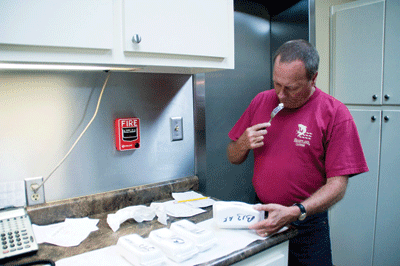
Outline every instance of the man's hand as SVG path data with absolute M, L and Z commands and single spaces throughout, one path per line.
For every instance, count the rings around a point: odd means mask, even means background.
M 239 138 L 237 141 L 232 141 L 228 146 L 227 153 L 229 161 L 234 164 L 240 164 L 245 161 L 250 150 L 260 147 L 264 145 L 264 137 L 267 133 L 266 127 L 272 126 L 269 122 L 265 123 L 261 123 L 248 128 L 245 131 Z
M 250 150 L 263 146 L 264 135 L 268 134 L 266 128 L 271 126 L 270 122 L 266 123 L 257 124 L 253 126 L 246 129 L 245 131 L 237 141 L 237 142 L 241 147 L 241 149 L 246 150 Z
M 257 223 L 248 227 L 251 229 L 256 230 L 257 234 L 264 237 L 264 236 L 271 235 L 279 231 L 283 227 L 288 224 L 297 220 L 300 215 L 300 211 L 298 207 L 295 206 L 289 207 L 277 204 L 267 204 L 265 205 L 255 205 L 254 208 L 256 210 L 268 212 L 268 217 L 264 220 Z
M 320 188 L 312 195 L 302 203 L 307 211 L 307 216 L 313 215 L 325 211 L 343 198 L 347 187 L 348 180 L 348 176 L 335 176 L 327 179 L 327 183 Z M 279 231 L 284 226 L 297 220 L 301 213 L 299 208 L 295 206 L 286 207 L 278 204 L 268 204 L 264 205 L 256 205 L 253 207 L 257 210 L 263 210 L 268 212 L 268 218 L 249 227 L 250 229 L 254 229 L 261 236 L 271 235 Z

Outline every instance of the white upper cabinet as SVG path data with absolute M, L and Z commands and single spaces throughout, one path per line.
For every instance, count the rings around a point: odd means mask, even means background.
M 397 0 L 386 1 L 386 11 L 385 34 L 384 76 L 384 80 L 383 87 L 384 88 L 383 101 L 384 104 L 393 105 L 400 105 L 400 56 L 399 52 L 400 40 L 400 20 L 399 16 L 400 12 L 400 2 Z
M 112 23 L 112 0 L 71 0 L 65 1 L 43 0 L 38 1 L 12 0 L 1 0 L 0 17 L 0 43 L 3 44 L 23 46 L 31 46 L 31 50 L 37 47 L 63 47 L 78 48 L 101 49 L 112 49 L 112 40 L 113 34 Z
M 234 68 L 234 19 L 233 0 L 68 0 L 37 0 L 33 1 L 17 0 L 0 0 L 0 63 L 14 62 L 21 63 L 46 63 L 113 66 L 140 68 L 139 72 L 190 73 L 194 74 L 216 70 Z
M 378 105 L 382 104 L 383 62 L 385 0 L 369 0 L 367 1 L 357 1 L 337 6 L 332 7 L 331 14 L 331 88 L 334 96 L 339 100 L 347 104 L 367 104 Z
M 229 12 L 225 0 L 174 0 L 174 6 L 171 6 L 171 1 L 149 0 L 125 0 L 123 21 L 124 31 L 124 52 L 157 53 L 213 57 L 222 59 L 229 56 L 229 46 L 230 34 L 227 30 L 231 22 Z M 132 41 L 135 35 L 140 41 L 136 40 Z
M 173 67 L 202 68 L 208 71 L 215 69 L 234 69 L 234 29 L 233 6 L 232 0 L 172 0 L 168 1 L 152 0 L 124 0 L 122 10 L 122 31 L 124 60 L 126 64 L 150 65 L 154 71 L 167 65 Z
M 398 0 L 359 0 L 332 7 L 331 15 L 331 87 L 333 96 L 347 104 L 388 105 L 400 105 L 400 54 L 398 50 L 400 39 L 400 21 L 399 17 L 400 7 Z

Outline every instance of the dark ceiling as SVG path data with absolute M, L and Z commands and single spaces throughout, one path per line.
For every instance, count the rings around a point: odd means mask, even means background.
M 267 13 L 271 17 L 275 16 L 286 10 L 301 1 L 299 0 L 283 0 L 279 1 L 263 0 L 265 1 L 259 0 L 234 0 L 235 10 L 244 12 L 249 13 L 257 14 L 264 17 Z

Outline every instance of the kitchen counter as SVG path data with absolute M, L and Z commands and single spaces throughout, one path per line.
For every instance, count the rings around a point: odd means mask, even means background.
M 103 193 L 76 198 L 52 202 L 27 208 L 33 224 L 43 225 L 60 222 L 65 220 L 65 218 L 74 218 L 87 217 L 101 220 L 97 225 L 99 230 L 92 232 L 79 246 L 73 247 L 61 247 L 49 244 L 39 244 L 39 250 L 36 254 L 8 261 L 3 265 L 8 266 L 15 264 L 28 262 L 33 260 L 46 259 L 58 260 L 116 244 L 120 237 L 129 234 L 136 233 L 146 238 L 151 231 L 165 226 L 160 223 L 155 219 L 151 221 L 147 222 L 138 223 L 131 219 L 121 224 L 120 228 L 117 232 L 113 232 L 107 223 L 106 218 L 109 213 L 114 213 L 119 209 L 134 205 L 148 205 L 152 202 L 160 202 L 172 199 L 171 192 L 183 192 L 191 190 L 197 191 L 199 186 L 197 176 L 192 176 L 174 180 Z M 250 244 L 243 249 L 234 252 L 228 255 L 200 265 L 230 265 L 281 243 L 291 238 L 297 234 L 297 230 L 291 227 L 287 230 L 264 240 L 258 240 Z M 186 219 L 190 220 L 196 223 L 204 221 L 212 218 L 212 207 L 206 207 L 206 212 Z M 168 221 L 168 228 L 172 222 L 179 220 L 179 218 L 170 217 Z

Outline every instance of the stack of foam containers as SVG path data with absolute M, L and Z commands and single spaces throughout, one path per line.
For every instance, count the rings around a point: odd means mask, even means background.
M 147 240 L 143 238 L 137 234 L 133 234 L 121 237 L 120 237 L 117 243 L 117 247 L 118 253 L 133 265 L 148 266 L 160 266 L 165 264 L 166 258 L 162 251 Z
M 119 254 L 132 264 L 142 266 L 158 266 L 165 265 L 166 257 L 177 263 L 185 261 L 193 257 L 198 253 L 209 249 L 216 244 L 217 240 L 211 232 L 202 228 L 188 220 L 181 220 L 171 224 L 171 229 L 163 228 L 151 231 L 148 238 L 145 239 L 136 234 L 127 235 L 122 237 L 118 240 L 117 247 Z
M 162 228 L 157 230 L 151 231 L 149 235 L 149 239 L 152 243 L 160 248 L 167 257 L 176 262 L 182 262 L 191 258 L 199 252 L 199 250 L 192 241 L 182 236 L 177 234 L 171 230 L 167 228 Z
M 217 243 L 217 238 L 213 235 L 211 231 L 202 228 L 192 222 L 188 220 L 183 220 L 176 222 L 172 223 L 170 229 L 178 234 L 183 236 L 193 241 L 200 252 L 206 251 L 212 247 Z

